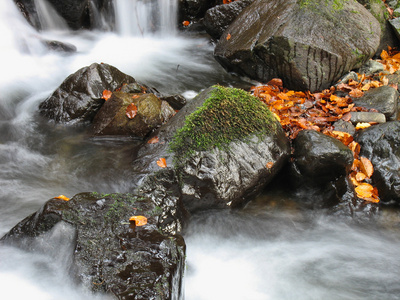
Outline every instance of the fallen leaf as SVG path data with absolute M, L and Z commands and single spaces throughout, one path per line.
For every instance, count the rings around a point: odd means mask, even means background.
M 379 202 L 379 198 L 377 194 L 377 189 L 367 183 L 362 183 L 354 188 L 358 198 L 359 197 L 361 199 L 372 202 L 377 203 Z
M 363 96 L 364 94 L 365 93 L 361 90 L 357 88 L 352 90 L 349 93 L 350 97 L 357 98 L 359 98 Z
M 140 95 L 139 94 L 135 94 L 134 95 L 133 94 L 131 98 L 133 99 L 136 99 L 140 97 Z
M 357 173 L 356 173 L 355 177 L 358 182 L 360 182 L 366 179 L 367 177 L 364 173 L 360 172 L 359 172 Z
M 110 100 L 108 99 L 112 96 L 112 92 L 108 90 L 103 90 L 102 97 L 102 99 L 106 100 L 104 101 Z
M 226 39 L 227 41 L 231 39 L 231 35 L 229 32 L 226 37 Z
M 147 224 L 147 218 L 143 216 L 132 216 L 131 218 L 130 216 L 129 222 L 135 222 L 135 225 L 138 226 L 142 226 L 146 224 Z
M 157 160 L 157 165 L 162 168 L 166 168 L 167 167 L 166 160 L 165 158 L 159 158 L 161 159 Z
M 183 26 L 185 26 L 185 27 L 190 25 L 190 22 L 186 20 L 182 22 Z
M 66 201 L 69 201 L 71 199 L 63 195 L 58 195 L 60 196 L 54 197 L 54 199 L 58 199 Z
M 361 157 L 360 160 L 361 163 L 360 166 L 361 171 L 369 178 L 371 177 L 374 171 L 373 165 L 369 159 L 365 157 Z
M 136 116 L 137 112 L 137 106 L 133 103 L 132 103 L 128 105 L 126 109 L 126 115 L 129 119 L 133 119 Z
M 272 162 L 268 162 L 266 165 L 266 166 L 268 169 L 273 168 L 271 167 L 275 164 Z
M 159 140 L 158 136 L 156 136 L 152 137 L 151 139 L 149 139 L 147 143 L 150 144 L 155 144 L 159 142 Z
M 371 126 L 371 124 L 362 122 L 358 123 L 357 122 L 355 129 L 357 130 L 361 130 L 367 128 Z

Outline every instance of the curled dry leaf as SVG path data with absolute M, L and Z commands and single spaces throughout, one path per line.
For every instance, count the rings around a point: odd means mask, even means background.
M 355 129 L 357 130 L 361 130 L 367 128 L 371 126 L 371 124 L 362 122 L 358 123 L 357 122 Z
M 66 201 L 69 201 L 71 199 L 63 195 L 58 195 L 60 196 L 54 197 L 54 199 L 58 199 Z
M 132 216 L 131 218 L 130 216 L 129 222 L 135 222 L 135 225 L 138 226 L 142 226 L 146 224 L 147 224 L 147 218 L 143 216 Z
M 133 119 L 136 115 L 137 114 L 137 110 L 138 110 L 136 105 L 133 103 L 132 103 L 128 105 L 126 109 L 126 115 L 129 119 Z
M 164 158 L 159 158 L 161 159 L 157 160 L 157 165 L 162 168 L 166 168 L 167 166 L 166 159 Z
M 367 183 L 360 183 L 355 189 L 358 198 L 359 197 L 361 199 L 372 202 L 377 203 L 379 202 L 379 198 L 377 193 L 377 189 Z
M 103 90 L 102 97 L 102 99 L 106 100 L 104 101 L 110 100 L 108 99 L 112 96 L 112 92 L 108 90 Z

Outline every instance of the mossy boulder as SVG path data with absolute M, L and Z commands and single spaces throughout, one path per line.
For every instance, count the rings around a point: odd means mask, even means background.
M 76 195 L 70 200 L 52 199 L 46 202 L 42 208 L 16 225 L 9 233 L 2 238 L 2 243 L 19 247 L 31 251 L 43 252 L 49 256 L 63 254 L 59 259 L 63 261 L 60 266 L 85 287 L 94 292 L 110 294 L 118 299 L 175 299 L 179 299 L 182 294 L 182 282 L 185 260 L 185 242 L 176 230 L 181 227 L 179 219 L 173 217 L 179 205 L 171 201 L 167 202 L 161 200 L 154 202 L 151 198 L 129 194 L 112 194 L 82 193 Z M 140 227 L 131 225 L 129 221 L 130 216 L 147 216 L 147 224 Z
M 184 206 L 190 212 L 218 207 L 234 207 L 244 205 L 251 197 L 260 192 L 282 167 L 289 156 L 290 150 L 289 143 L 279 123 L 266 106 L 257 98 L 242 90 L 215 86 L 205 90 L 192 100 L 167 123 L 160 128 L 153 136 L 157 136 L 159 140 L 156 144 L 147 144 L 141 148 L 132 168 L 140 173 L 161 171 L 157 161 L 161 158 L 165 158 L 167 167 L 175 172 Z
M 285 85 L 289 88 L 297 90 L 321 90 L 330 86 L 351 69 L 358 68 L 375 54 L 380 42 L 381 27 L 378 21 L 368 10 L 356 1 L 336 0 L 256 0 L 245 8 L 227 29 L 221 37 L 215 49 L 214 56 L 228 71 L 234 72 L 262 82 L 266 82 L 275 77 L 282 78 Z

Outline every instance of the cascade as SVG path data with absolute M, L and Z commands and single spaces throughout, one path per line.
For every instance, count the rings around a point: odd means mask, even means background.
M 116 19 L 116 29 L 119 34 L 126 36 L 142 36 L 154 33 L 167 34 L 172 35 L 176 32 L 177 8 L 177 0 L 114 0 Z
M 47 0 L 34 0 L 35 5 L 38 15 L 41 26 L 42 31 L 57 30 L 68 30 L 68 26 L 66 22 L 57 12 Z

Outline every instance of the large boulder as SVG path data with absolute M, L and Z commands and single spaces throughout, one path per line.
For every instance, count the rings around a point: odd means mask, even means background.
M 175 202 L 159 200 L 155 202 L 150 198 L 128 194 L 115 194 L 103 195 L 95 193 L 83 193 L 74 196 L 71 200 L 54 199 L 48 200 L 40 210 L 23 220 L 1 239 L 3 243 L 19 247 L 31 251 L 43 252 L 47 255 L 53 255 L 64 263 L 60 264 L 73 277 L 85 287 L 95 292 L 107 293 L 119 299 L 180 299 L 182 295 L 182 281 L 185 261 L 185 244 L 183 238 L 176 232 L 181 226 L 181 219 L 177 218 L 179 205 Z M 139 227 L 129 222 L 130 216 L 146 216 L 147 224 Z M 56 254 L 62 252 L 62 256 Z
M 370 12 L 356 1 L 334 0 L 316 0 L 310 1 L 288 0 L 255 0 L 252 4 L 245 8 L 232 24 L 227 28 L 216 46 L 214 54 L 216 59 L 228 70 L 262 82 L 266 82 L 275 77 L 282 78 L 286 86 L 292 89 L 317 91 L 328 87 L 349 70 L 359 67 L 375 54 L 380 42 L 380 24 Z
M 374 171 L 372 177 L 373 184 L 377 187 L 381 201 L 388 203 L 400 203 L 400 121 L 393 121 L 382 124 L 375 125 L 361 131 L 355 138 L 357 142 L 361 145 L 361 155 L 369 159 L 372 163 L 374 167 Z
M 133 165 L 134 170 L 140 174 L 148 172 L 156 172 L 164 167 L 174 170 L 185 208 L 192 213 L 196 211 L 219 207 L 235 207 L 243 205 L 264 188 L 285 164 L 290 154 L 290 148 L 288 140 L 279 123 L 264 104 L 256 98 L 241 90 L 215 86 L 205 90 L 192 100 L 166 124 L 153 134 L 148 143 L 141 148 Z M 166 159 L 164 164 L 161 159 Z
M 81 69 L 67 77 L 59 87 L 54 91 L 52 95 L 39 105 L 39 110 L 42 115 L 54 121 L 63 123 L 70 122 L 91 122 L 94 117 L 104 102 L 102 94 L 104 90 L 109 90 L 113 91 L 128 83 L 136 84 L 139 92 L 141 88 L 134 78 L 123 73 L 113 66 L 106 64 L 93 63 L 89 66 Z

